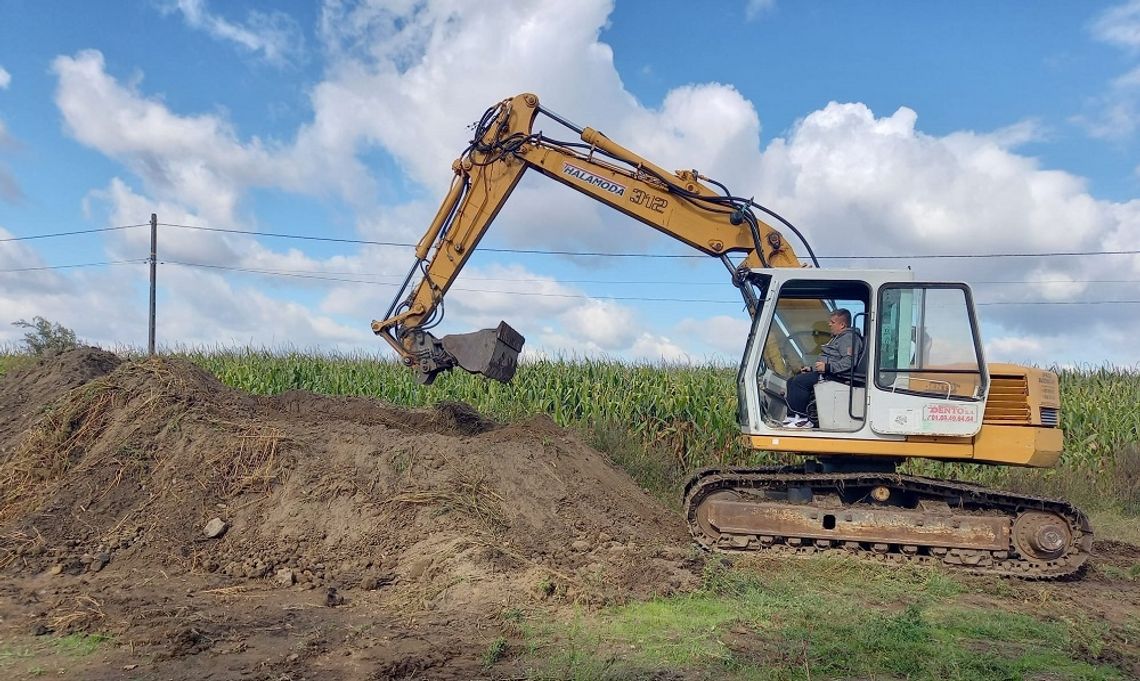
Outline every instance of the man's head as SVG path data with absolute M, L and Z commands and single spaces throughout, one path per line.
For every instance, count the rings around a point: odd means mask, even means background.
M 830 331 L 834 334 L 838 333 L 849 327 L 851 323 L 851 315 L 848 309 L 839 308 L 829 314 L 828 323 Z

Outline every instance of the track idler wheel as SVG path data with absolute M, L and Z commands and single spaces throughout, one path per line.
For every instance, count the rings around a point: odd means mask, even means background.
M 711 521 L 709 517 L 709 509 L 713 506 L 709 502 L 716 500 L 736 501 L 742 497 L 738 492 L 728 490 L 720 490 L 713 493 L 702 499 L 696 510 L 695 517 L 696 524 L 700 529 L 701 537 L 697 537 L 698 541 L 708 548 L 716 547 L 723 533 Z
M 1040 511 L 1027 511 L 1020 514 L 1015 521 L 1013 528 L 1013 542 L 1016 549 L 1022 556 L 1045 561 L 1056 560 L 1066 553 L 1072 541 L 1072 534 L 1067 521 L 1057 514 Z

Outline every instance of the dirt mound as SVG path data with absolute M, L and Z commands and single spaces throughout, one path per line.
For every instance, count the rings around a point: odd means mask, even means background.
M 27 367 L 9 372 L 2 380 L 0 391 L 0 447 L 24 430 L 44 407 L 67 391 L 113 371 L 122 362 L 116 355 L 95 348 L 85 347 L 43 357 Z
M 444 403 L 433 409 L 406 410 L 363 398 L 333 398 L 295 391 L 272 397 L 255 397 L 230 389 L 190 362 L 162 358 L 127 362 L 92 348 L 51 358 L 0 380 L 0 570 L 13 575 L 83 575 L 96 580 L 124 574 L 195 574 L 216 578 L 221 589 L 257 580 L 296 590 L 321 589 L 335 602 L 344 592 L 377 591 L 414 611 L 468 611 L 519 600 L 616 600 L 689 588 L 695 582 L 684 524 L 599 454 L 543 416 L 501 427 L 464 404 Z M 215 519 L 212 535 L 203 531 Z

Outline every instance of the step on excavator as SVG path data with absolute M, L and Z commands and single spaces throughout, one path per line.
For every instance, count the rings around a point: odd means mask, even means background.
M 694 540 L 708 550 L 732 553 L 769 552 L 794 554 L 843 552 L 889 563 L 935 563 L 973 572 L 1036 579 L 1057 579 L 1079 574 L 1091 551 L 1093 533 L 1086 515 L 1065 501 L 999 491 L 977 485 L 900 473 L 897 467 L 909 459 L 1045 468 L 1056 466 L 1062 450 L 1059 385 L 1056 374 L 1032 367 L 985 363 L 972 291 L 965 283 L 915 280 L 910 270 L 823 269 L 803 234 L 778 214 L 695 170 L 667 171 L 618 144 L 595 129 L 578 126 L 539 104 L 537 95 L 524 93 L 491 106 L 474 126 L 473 139 L 453 165 L 455 179 L 415 250 L 415 259 L 384 318 L 371 325 L 425 384 L 454 367 L 505 382 L 513 377 L 525 338 L 504 321 L 495 329 L 436 337 L 429 331 L 441 321 L 446 294 L 524 173 L 531 169 L 723 262 L 730 283 L 739 290 L 752 322 L 737 376 L 738 418 L 743 439 L 751 449 L 803 455 L 802 464 L 756 468 L 722 467 L 695 471 L 684 486 L 684 514 Z M 858 337 L 843 371 L 825 372 L 811 388 L 814 395 L 807 420 L 790 419 L 789 392 L 793 378 L 816 363 L 828 344 L 827 318 L 843 311 Z M 562 141 L 534 128 L 539 114 L 554 127 L 577 135 Z M 802 260 L 786 235 L 768 222 L 778 223 L 805 248 Z

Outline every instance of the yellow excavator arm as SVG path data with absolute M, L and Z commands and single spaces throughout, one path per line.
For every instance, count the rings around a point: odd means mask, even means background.
M 754 208 L 781 220 L 779 216 L 748 199 L 732 196 L 724 186 L 691 170 L 669 172 L 617 144 L 595 129 L 578 127 L 540 106 L 537 95 L 524 93 L 491 106 L 476 125 L 473 140 L 453 166 L 455 179 L 429 227 L 416 246 L 415 261 L 383 320 L 372 321 L 373 332 L 383 337 L 409 366 L 419 369 L 421 381 L 430 383 L 436 374 L 456 366 L 503 381 L 511 379 L 524 338 L 503 322 L 498 329 L 436 338 L 427 331 L 438 322 L 442 300 L 526 170 L 530 168 L 616 209 L 704 253 L 722 259 L 751 314 L 757 307 L 756 294 L 746 276 L 752 269 L 772 267 L 801 267 L 800 259 L 781 233 L 756 216 Z M 581 142 L 558 141 L 532 129 L 540 112 L 579 135 Z M 418 271 L 422 276 L 406 298 L 400 300 Z M 742 254 L 737 264 L 727 254 Z

